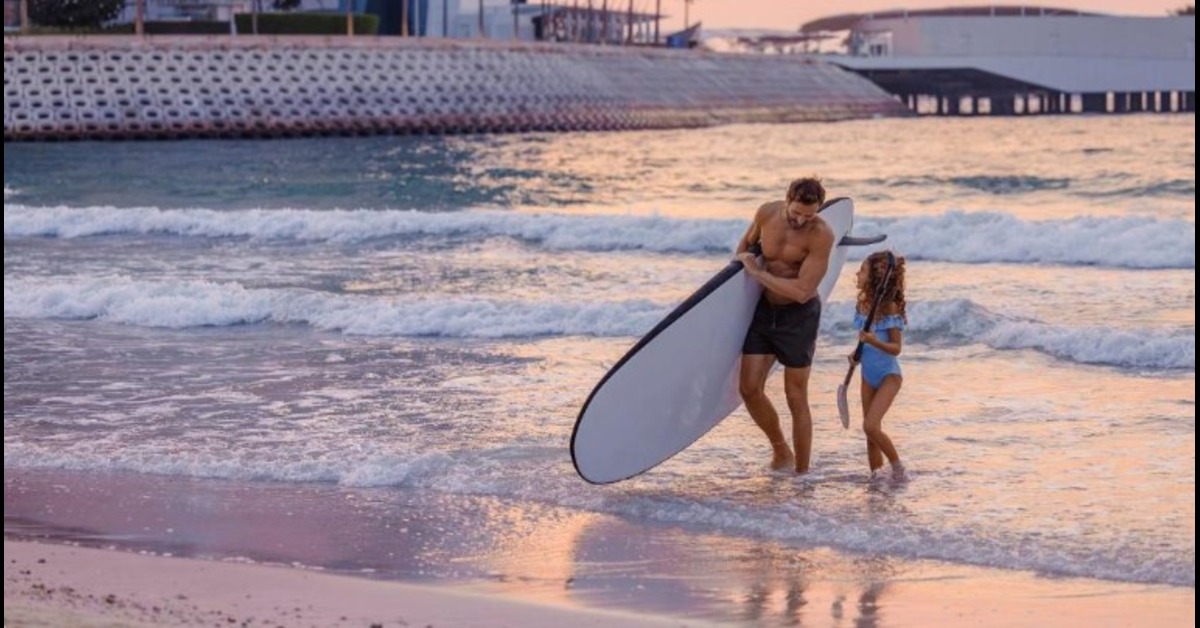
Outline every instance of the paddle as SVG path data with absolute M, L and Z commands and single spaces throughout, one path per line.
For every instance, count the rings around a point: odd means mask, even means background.
M 862 355 L 864 344 L 861 340 L 857 343 L 852 362 L 843 383 L 839 387 L 837 393 L 837 402 L 839 414 L 843 427 L 848 429 L 850 417 L 848 401 L 848 386 Z M 887 288 L 895 265 L 895 257 L 890 252 L 887 256 L 887 267 L 884 278 L 880 285 L 874 301 L 863 325 L 862 331 L 869 331 L 874 318 L 887 292 Z

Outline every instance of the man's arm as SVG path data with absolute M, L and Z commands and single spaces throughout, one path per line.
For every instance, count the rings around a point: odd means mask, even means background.
M 833 246 L 833 233 L 827 226 L 815 234 L 808 254 L 801 266 L 800 272 L 796 278 L 788 279 L 777 277 L 756 266 L 747 265 L 749 271 L 767 290 L 791 299 L 799 303 L 807 302 L 817 295 L 817 290 L 827 270 Z
M 761 219 L 765 205 L 764 203 L 756 212 L 753 220 L 739 242 L 735 251 L 735 257 L 746 251 L 761 239 Z

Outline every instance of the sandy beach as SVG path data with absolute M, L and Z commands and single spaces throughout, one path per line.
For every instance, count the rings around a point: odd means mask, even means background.
M 694 621 L 687 622 L 626 613 L 557 606 L 456 590 L 352 578 L 290 568 L 147 556 L 134 553 L 5 540 L 4 547 L 5 626 L 48 626 L 68 627 L 193 625 L 284 626 L 524 626 L 668 626 L 701 625 Z

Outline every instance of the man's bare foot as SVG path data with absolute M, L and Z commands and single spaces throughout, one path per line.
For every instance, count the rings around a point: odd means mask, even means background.
M 782 470 L 793 465 L 795 461 L 792 451 L 785 445 L 774 446 L 774 452 L 770 466 L 771 470 L 776 471 Z

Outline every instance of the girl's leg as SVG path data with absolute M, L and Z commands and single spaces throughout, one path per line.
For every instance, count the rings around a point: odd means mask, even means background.
M 892 404 L 901 387 L 902 377 L 895 375 L 888 375 L 874 392 L 870 405 L 864 412 L 864 422 L 863 429 L 869 441 L 876 446 L 894 466 L 899 466 L 900 458 L 891 440 L 883 431 L 881 427 L 882 420 Z
M 866 379 L 860 377 L 861 383 L 860 391 L 861 389 L 862 409 L 864 421 L 864 426 L 866 425 L 867 415 L 875 395 L 875 389 L 871 388 Z M 867 438 L 867 448 L 869 468 L 873 472 L 883 466 L 883 455 L 878 446 L 873 443 L 870 438 Z

